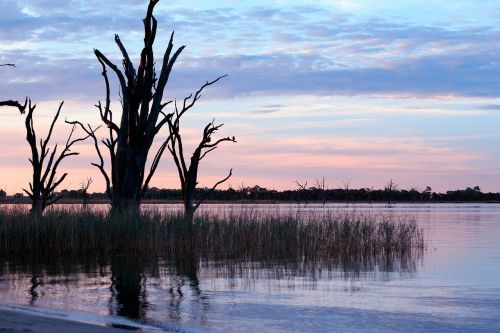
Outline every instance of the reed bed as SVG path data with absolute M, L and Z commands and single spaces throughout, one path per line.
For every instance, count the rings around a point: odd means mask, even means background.
M 195 217 L 192 225 L 188 227 L 181 213 L 162 214 L 152 211 L 133 216 L 124 215 L 118 216 L 105 213 L 79 210 L 55 210 L 47 212 L 41 221 L 34 221 L 26 212 L 0 209 L 0 256 L 33 255 L 56 257 L 100 255 L 146 255 L 168 257 L 184 256 L 186 252 L 193 253 L 199 258 L 210 260 L 234 259 L 239 260 L 312 260 L 354 257 L 366 260 L 376 257 L 388 257 L 396 255 L 408 255 L 424 248 L 424 236 L 415 221 L 410 219 L 394 220 L 379 216 L 364 216 L 360 214 L 333 214 L 311 215 L 258 213 L 248 212 L 224 214 L 202 214 Z

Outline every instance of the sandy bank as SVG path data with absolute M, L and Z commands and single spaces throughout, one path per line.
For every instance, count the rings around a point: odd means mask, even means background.
M 28 314 L 2 309 L 0 309 L 0 332 L 5 333 L 54 333 L 114 333 L 130 332 L 130 329 L 124 329 L 94 325 L 72 321 L 64 319 L 51 318 L 42 316 Z M 137 332 L 149 332 L 142 330 L 134 330 Z

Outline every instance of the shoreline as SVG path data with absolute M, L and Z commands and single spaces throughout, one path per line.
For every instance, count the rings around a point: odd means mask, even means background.
M 416 205 L 437 204 L 500 204 L 500 201 L 401 201 L 389 203 L 384 201 L 352 201 L 348 202 L 342 201 L 326 201 L 325 205 L 333 204 L 356 205 L 354 204 L 381 205 L 389 205 L 412 204 Z M 296 204 L 305 205 L 323 205 L 323 201 L 299 201 L 301 202 L 294 201 L 278 200 L 274 201 L 270 200 L 244 201 L 218 201 L 214 200 L 210 201 L 207 200 L 202 204 L 207 205 L 235 205 L 239 204 L 244 205 L 262 204 L 271 205 Z M 183 205 L 182 201 L 178 200 L 142 200 L 141 204 L 150 205 Z M 4 204 L 13 205 L 29 205 L 30 201 L 27 199 L 20 200 L 15 198 L 8 197 L 0 200 L 0 205 Z M 82 200 L 61 200 L 53 205 L 82 205 Z M 107 200 L 93 200 L 87 204 L 90 205 L 109 205 L 112 203 Z
M 0 305 L 0 331 L 10 333 L 21 332 L 44 333 L 56 332 L 79 333 L 121 333 L 133 331 L 140 332 L 161 332 L 163 330 L 136 324 L 124 318 L 114 317 L 99 316 L 91 314 L 63 312 L 54 309 L 50 309 L 12 305 Z

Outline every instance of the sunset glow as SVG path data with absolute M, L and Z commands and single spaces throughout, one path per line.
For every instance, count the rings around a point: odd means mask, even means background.
M 176 66 L 166 91 L 167 97 L 181 99 L 204 82 L 226 73 L 230 76 L 211 87 L 192 111 L 184 118 L 187 143 L 195 144 L 204 126 L 213 118 L 225 124 L 220 136 L 235 135 L 239 143 L 223 145 L 203 161 L 199 186 L 208 186 L 234 168 L 234 175 L 226 186 L 244 183 L 278 189 L 295 188 L 295 180 L 312 181 L 325 176 L 330 187 L 337 187 L 348 178 L 353 187 L 382 187 L 391 177 L 403 188 L 430 186 L 438 191 L 479 185 L 483 191 L 500 191 L 500 135 L 498 129 L 500 122 L 499 1 L 431 2 L 427 1 L 316 1 L 286 1 L 210 1 L 210 6 L 194 1 L 159 2 L 156 15 L 160 24 L 156 54 L 160 57 L 171 31 L 175 29 L 175 44 L 188 46 Z M 112 39 L 118 33 L 137 63 L 140 50 L 144 1 L 20 1 L 0 1 L 0 63 L 16 63 L 17 68 L 1 68 L 0 98 L 22 100 L 29 95 L 37 104 L 35 127 L 44 135 L 59 102 L 65 100 L 62 117 L 100 125 L 99 113 L 93 105 L 104 98 L 104 88 L 98 63 L 92 52 L 96 47 L 119 64 L 119 52 Z M 15 110 L 3 109 L 0 115 L 1 146 L 0 187 L 10 193 L 21 192 L 30 176 L 29 149 L 24 140 L 23 119 Z M 63 187 L 76 188 L 87 175 L 94 179 L 93 191 L 104 192 L 104 183 L 97 169 L 89 164 L 97 158 L 89 141 L 74 148 L 82 154 L 65 160 L 61 170 L 70 172 Z M 152 182 L 153 187 L 179 188 L 175 168 L 169 156 L 165 156 Z M 62 143 L 70 128 L 61 121 L 55 131 L 54 142 Z M 117 82 L 113 78 L 114 108 L 119 109 Z M 159 134 L 158 143 L 168 134 Z M 113 20 L 102 19 L 111 15 Z

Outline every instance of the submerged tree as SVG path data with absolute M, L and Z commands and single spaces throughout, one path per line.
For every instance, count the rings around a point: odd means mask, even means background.
M 97 106 L 103 123 L 109 128 L 108 138 L 102 141 L 108 150 L 111 168 L 110 176 L 105 167 L 104 158 L 99 146 L 95 131 L 90 125 L 86 126 L 79 122 L 68 122 L 80 125 L 93 139 L 100 162 L 92 164 L 100 169 L 106 183 L 106 192 L 112 203 L 112 212 L 119 212 L 127 211 L 134 212 L 138 211 L 141 200 L 158 165 L 164 150 L 160 148 L 150 166 L 149 170 L 145 170 L 149 152 L 155 137 L 163 126 L 167 123 L 167 116 L 162 110 L 173 101 L 163 102 L 163 94 L 175 62 L 185 46 L 181 46 L 174 52 L 173 41 L 174 33 L 172 32 L 167 48 L 163 56 L 162 67 L 157 77 L 153 47 L 157 31 L 157 21 L 153 14 L 154 7 L 160 0 L 150 0 L 144 21 L 144 46 L 141 53 L 139 66 L 136 70 L 119 36 L 115 34 L 115 41 L 122 54 L 124 71 L 120 69 L 98 50 L 94 51 L 96 56 L 102 67 L 102 75 L 104 79 L 106 92 L 106 99 L 104 106 L 100 101 Z M 110 85 L 107 71 L 108 67 L 114 72 L 118 79 L 120 85 L 121 105 L 122 112 L 120 122 L 113 121 L 113 113 L 110 107 Z
M 27 105 L 27 113 L 25 121 L 26 134 L 26 138 L 31 150 L 31 158 L 29 159 L 33 169 L 33 175 L 29 190 L 23 189 L 31 199 L 32 205 L 31 212 L 35 218 L 40 218 L 44 210 L 49 206 L 61 199 L 61 195 L 56 195 L 55 190 L 64 180 L 68 174 L 66 172 L 59 177 L 57 174 L 57 169 L 62 161 L 67 157 L 80 154 L 71 150 L 72 146 L 77 142 L 85 140 L 88 136 L 75 139 L 72 138 L 76 128 L 74 124 L 62 150 L 58 155 L 58 147 L 57 143 L 53 148 L 51 153 L 48 146 L 53 130 L 61 111 L 64 102 L 61 102 L 57 111 L 52 121 L 46 138 L 38 140 L 35 132 L 33 120 L 33 113 L 36 107 L 29 99 Z M 45 163 L 47 157 L 49 160 Z
M 214 120 L 206 125 L 203 131 L 202 138 L 194 150 L 189 163 L 186 161 L 184 147 L 180 130 L 180 120 L 182 116 L 187 111 L 201 98 L 201 94 L 205 88 L 215 83 L 227 75 L 224 75 L 211 82 L 207 82 L 193 95 L 184 98 L 181 109 L 178 106 L 176 101 L 174 114 L 165 115 L 165 119 L 167 119 L 170 136 L 159 149 L 161 150 L 168 149 L 174 160 L 177 169 L 182 191 L 182 197 L 186 219 L 191 221 L 195 212 L 204 200 L 220 185 L 229 179 L 232 175 L 232 168 L 226 177 L 216 183 L 212 187 L 197 198 L 195 197 L 198 180 L 199 165 L 203 158 L 210 152 L 214 150 L 223 142 L 236 142 L 235 137 L 225 137 L 213 141 L 211 136 L 221 128 L 223 124 L 215 125 Z

